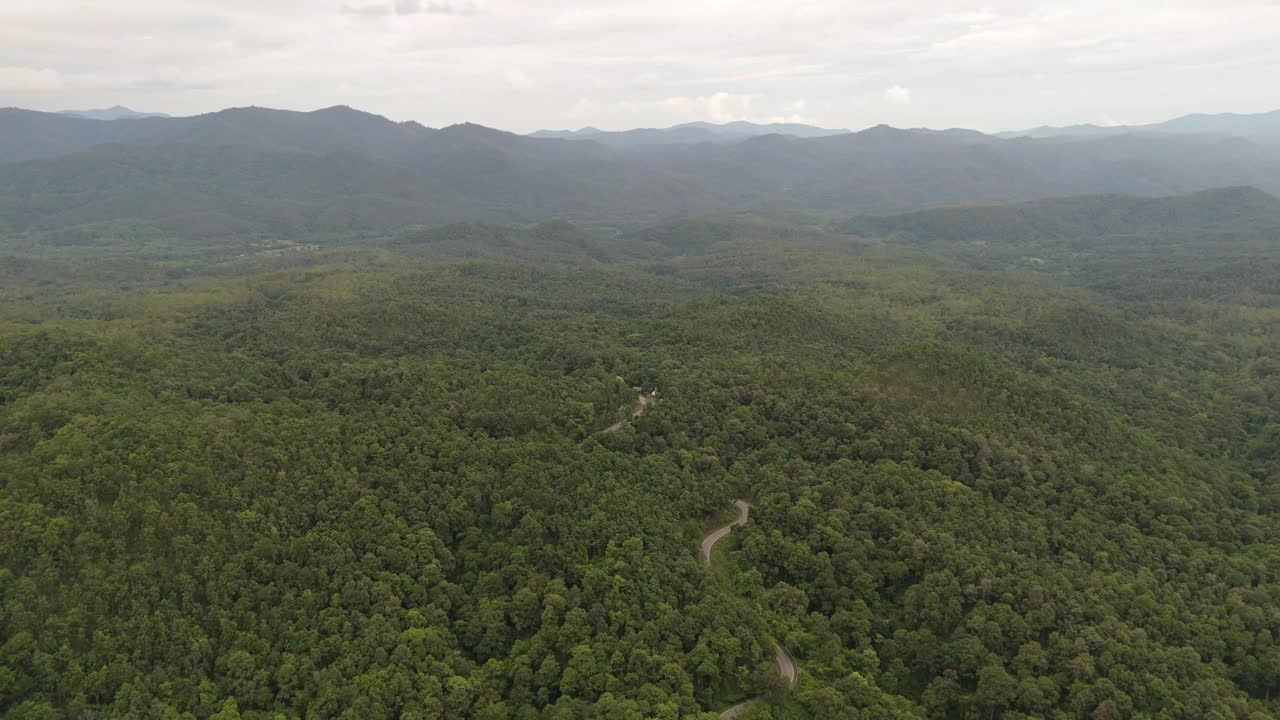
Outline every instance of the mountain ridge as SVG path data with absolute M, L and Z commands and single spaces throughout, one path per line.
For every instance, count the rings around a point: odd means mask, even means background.
M 1280 241 L 1280 197 L 1249 187 L 1226 187 L 1167 197 L 1148 198 L 1119 194 L 1086 195 L 1054 198 L 1006 205 L 975 205 L 933 208 L 895 215 L 864 215 L 833 224 L 830 229 L 847 234 L 871 238 L 894 238 L 916 243 L 1005 242 L 1106 237 L 1119 234 L 1175 237 L 1191 228 L 1193 232 L 1260 233 Z
M 123 119 L 138 119 L 155 117 L 168 118 L 172 115 L 158 113 L 138 112 L 118 104 L 108 108 L 84 110 L 67 110 L 59 111 L 59 114 L 103 121 L 111 121 Z
M 528 137 L 580 140 L 590 140 L 618 147 L 653 145 L 708 143 L 731 143 L 763 135 L 778 134 L 799 137 L 818 137 L 849 133 L 848 129 L 829 129 L 801 123 L 752 123 L 744 121 L 717 123 L 695 121 L 662 128 L 637 128 L 615 131 L 606 131 L 590 126 L 575 130 L 540 130 L 529 134 Z
M 1098 125 L 1089 123 L 1064 126 L 1040 126 L 1025 130 L 1000 132 L 995 135 L 1004 138 L 1030 137 L 1040 139 L 1071 136 L 1100 136 L 1139 133 L 1196 134 L 1210 134 L 1229 135 L 1280 142 L 1280 110 L 1259 113 L 1194 113 L 1155 123 L 1139 124 Z
M 828 216 L 896 212 L 953 204 L 995 204 L 1090 193 L 1122 193 L 1145 196 L 1177 195 L 1216 187 L 1245 185 L 1280 193 L 1280 149 L 1229 136 L 1133 134 L 1093 138 L 1005 139 L 970 130 L 899 129 L 882 124 L 865 130 L 806 138 L 774 133 L 734 141 L 620 147 L 597 141 L 530 137 L 465 122 L 437 129 L 340 106 L 305 113 L 244 106 L 187 118 L 147 118 L 107 122 L 17 109 L 0 110 L 0 185 L 8 229 L 119 219 L 153 219 L 170 187 L 214 183 L 195 194 L 200 210 L 240 217 L 257 198 L 240 198 L 239 182 L 251 187 L 269 175 L 254 154 L 275 158 L 282 168 L 307 167 L 312 174 L 338 177 L 354 171 L 371 184 L 364 188 L 335 183 L 309 185 L 318 191 L 305 202 L 343 206 L 368 202 L 358 215 L 372 215 L 392 197 L 442 211 L 441 221 L 515 218 L 532 221 L 560 218 L 627 226 L 681 216 L 745 212 L 773 212 Z M 415 222 L 430 221 L 430 214 L 397 210 L 388 216 Z M 102 178 L 101 187 L 84 188 L 83 177 Z M 315 228 L 305 223 L 285 223 L 285 228 Z

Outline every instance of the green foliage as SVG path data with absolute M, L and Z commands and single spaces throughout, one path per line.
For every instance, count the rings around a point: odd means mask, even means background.
M 247 252 L 120 225 L 114 240 L 47 246 L 10 238 L 0 319 L 0 709 L 7 717 L 270 718 L 706 718 L 745 697 L 767 696 L 751 713 L 772 718 L 1264 718 L 1280 713 L 1280 519 L 1279 289 L 1273 284 L 1280 248 L 1257 233 L 1233 238 L 1212 222 L 1197 231 L 1215 242 L 1154 247 L 1147 238 L 1009 239 L 990 253 L 940 243 L 867 245 L 802 227 L 771 240 L 767 225 L 735 219 L 604 238 L 561 223 L 521 229 L 471 225 L 409 233 L 372 246 L 337 237 L 299 250 L 246 243 Z M 753 500 L 751 520 L 722 545 L 711 573 L 695 557 L 699 533 L 738 496 Z M 802 667 L 798 687 L 785 689 L 773 669 L 773 642 L 784 642 Z M 659 401 L 615 433 L 600 433 L 634 408 L 634 385 L 660 388 Z

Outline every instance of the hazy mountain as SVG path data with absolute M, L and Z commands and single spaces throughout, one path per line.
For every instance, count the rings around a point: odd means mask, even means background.
M 9 229 L 59 226 L 118 219 L 164 219 L 180 229 L 182 217 L 212 213 L 262 225 L 270 232 L 346 231 L 367 220 L 371 228 L 473 219 L 539 220 L 560 217 L 596 222 L 634 224 L 688 215 L 749 211 L 837 214 L 896 212 L 948 204 L 1003 203 L 1085 193 L 1122 193 L 1151 196 L 1176 195 L 1216 187 L 1248 185 L 1280 193 L 1280 150 L 1239 138 L 1170 133 L 1040 139 L 1004 139 L 968 130 L 903 130 L 880 125 L 863 131 L 806 138 L 773 133 L 735 141 L 630 146 L 603 142 L 522 136 L 471 124 L 433 129 L 341 107 L 303 113 L 243 107 L 189 118 L 150 118 L 104 122 L 57 114 L 0 109 L 0 217 Z M 677 131 L 696 134 L 714 131 L 694 124 Z M 280 210 L 279 201 L 301 209 L 292 215 Z
M 68 110 L 62 111 L 58 114 L 80 117 L 94 120 L 111 121 L 123 119 L 134 119 L 158 117 L 166 118 L 171 116 L 161 113 L 153 113 L 137 112 L 123 106 L 117 105 L 106 109 L 80 110 Z
M 617 147 L 656 145 L 735 142 L 752 137 L 774 134 L 805 138 L 826 136 L 847 133 L 849 130 L 835 130 L 794 123 L 760 124 L 739 121 L 723 124 L 693 122 L 666 128 L 646 128 L 623 131 L 604 131 L 591 127 L 573 131 L 542 130 L 532 133 L 529 137 L 590 140 Z
M 158 123 L 175 121 L 157 118 L 107 122 L 63 114 L 38 112 L 14 108 L 2 108 L 0 112 L 0 163 L 13 162 L 64 155 L 106 143 L 131 143 L 141 141 L 155 134 L 159 127 Z
M 1043 126 L 1027 130 L 999 133 L 999 137 L 1012 138 L 1022 137 L 1043 138 L 1066 136 L 1102 136 L 1138 133 L 1193 134 L 1211 134 L 1243 137 L 1266 142 L 1280 142 L 1280 110 L 1255 114 L 1222 113 L 1218 114 L 1191 114 L 1156 124 L 1105 126 L 1087 124 L 1059 127 Z
M 1251 114 L 1222 113 L 1218 114 L 1191 114 L 1155 126 L 1159 129 L 1171 132 L 1190 132 L 1228 134 L 1250 137 L 1266 137 L 1274 139 L 1280 138 L 1280 110 L 1265 113 Z
M 789 139 L 770 135 L 730 146 L 694 146 L 665 156 L 668 167 L 698 178 L 712 187 L 776 207 L 804 208 L 822 211 L 886 212 L 946 204 L 995 203 L 1097 192 L 1163 196 L 1234 185 L 1254 186 L 1280 192 L 1280 153 L 1243 140 L 1208 137 L 1125 136 L 1110 138 L 1054 140 L 1005 140 L 967 131 L 902 130 L 880 127 L 852 134 L 809 139 Z
M 478 216 L 499 219 L 518 217 L 471 200 L 438 183 L 405 170 L 348 153 L 326 155 L 276 151 L 240 146 L 164 144 L 156 145 L 106 145 L 72 155 L 0 167 L 0 230 L 16 231 L 50 229 L 121 219 L 155 223 L 184 235 L 217 236 L 253 232 L 287 235 L 299 232 L 357 232 L 384 231 L 419 223 L 457 221 Z
M 104 122 L 72 116 L 15 109 L 0 110 L 0 163 L 57 156 L 105 143 L 193 143 L 207 145 L 248 145 L 273 149 L 312 152 L 331 152 L 344 150 L 382 157 L 398 157 L 435 132 L 416 123 L 396 123 L 382 117 L 340 106 L 311 112 L 298 112 L 248 107 L 230 109 L 198 116 L 175 118 L 156 117 Z
M 1201 238 L 1205 233 L 1226 232 L 1240 235 L 1266 233 L 1280 244 L 1280 199 L 1252 188 L 1222 188 L 1176 197 L 1148 198 L 1120 195 L 1099 195 L 1057 198 L 1003 206 L 974 206 L 938 208 L 891 216 L 859 216 L 833 226 L 838 231 L 853 235 L 928 243 L 993 242 L 1015 242 L 1060 239 L 1084 240 L 1110 236 L 1150 236 L 1165 239 L 1180 237 L 1191 231 Z
M 802 138 L 819 137 L 849 133 L 849 129 L 832 129 L 797 123 L 781 123 L 759 124 L 741 121 L 722 124 L 715 124 L 703 122 L 691 122 L 675 127 L 682 128 L 705 129 L 728 138 L 744 138 L 770 134 L 777 134 Z

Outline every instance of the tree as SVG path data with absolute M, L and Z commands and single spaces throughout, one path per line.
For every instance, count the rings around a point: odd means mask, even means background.
M 1016 697 L 1017 683 L 1005 670 L 1001 664 L 991 664 L 979 670 L 975 699 L 980 704 L 990 708 L 990 717 L 994 718 L 998 710 L 1012 701 Z

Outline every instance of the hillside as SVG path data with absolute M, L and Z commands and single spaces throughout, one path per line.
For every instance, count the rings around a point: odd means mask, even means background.
M 255 233 L 291 236 L 307 233 L 372 232 L 392 230 L 406 225 L 481 217 L 506 218 L 505 209 L 485 207 L 444 186 L 399 168 L 347 153 L 320 155 L 263 150 L 244 146 L 177 145 L 106 145 L 55 159 L 0 167 L 0 230 L 15 232 L 58 229 L 117 220 L 150 221 L 186 237 Z
M 1241 188 L 1163 200 L 1101 195 L 994 208 L 954 208 L 853 221 L 889 238 L 881 243 L 775 217 L 732 215 L 672 220 L 615 234 L 556 221 L 526 227 L 477 222 L 302 244 L 214 240 L 114 227 L 111 241 L 72 233 L 0 238 L 0 622 L 0 710 L 6 717 L 417 718 L 685 718 L 708 720 L 750 698 L 773 719 L 1035 717 L 1269 718 L 1280 714 L 1280 453 L 1280 249 L 1275 198 Z M 348 180 L 314 175 L 327 155 L 266 155 L 257 167 L 228 148 L 157 145 L 184 174 L 255 168 L 241 183 L 303 200 L 395 179 L 349 161 Z M 750 520 L 717 543 L 711 568 L 697 557 L 705 535 L 733 519 L 733 499 L 751 502 Z M 66 192 L 99 192 L 115 175 L 86 176 L 75 186 Z M 778 673 L 779 646 L 800 672 L 794 686 Z M 661 391 L 637 416 L 635 386 Z
M 982 243 L 1013 244 L 1052 240 L 1096 241 L 1115 236 L 1158 238 L 1165 242 L 1192 239 L 1207 241 L 1207 236 L 1269 235 L 1280 242 L 1280 199 L 1251 188 L 1230 188 L 1202 192 L 1190 196 L 1152 199 L 1118 195 L 1070 197 L 1003 206 L 940 208 L 893 216 L 861 216 L 833 225 L 834 230 L 853 235 L 921 243 Z

